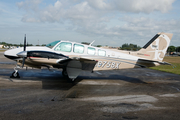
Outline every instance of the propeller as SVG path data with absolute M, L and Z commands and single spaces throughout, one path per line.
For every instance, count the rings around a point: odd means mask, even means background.
M 26 51 L 26 35 L 25 33 L 24 42 L 24 51 Z
M 22 65 L 22 69 L 24 66 L 26 57 L 27 57 L 26 44 L 26 33 L 24 39 L 24 44 L 23 51 L 20 52 L 16 55 L 18 56 L 22 58 L 23 58 Z
M 25 33 L 24 42 L 24 53 L 26 50 L 26 35 Z M 25 60 L 25 56 L 23 57 L 22 68 L 24 67 Z M 27 53 L 26 51 L 26 55 L 27 57 Z

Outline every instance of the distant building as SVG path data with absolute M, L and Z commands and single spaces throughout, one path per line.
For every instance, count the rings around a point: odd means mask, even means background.
M 0 45 L 0 48 L 4 48 L 4 45 Z
M 9 46 L 4 46 L 4 48 L 9 49 Z

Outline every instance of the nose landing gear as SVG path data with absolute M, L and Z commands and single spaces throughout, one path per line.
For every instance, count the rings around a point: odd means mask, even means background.
M 14 68 L 14 71 L 10 77 L 11 78 L 20 78 L 18 71 L 18 67 L 19 68 L 21 67 L 17 66 Z

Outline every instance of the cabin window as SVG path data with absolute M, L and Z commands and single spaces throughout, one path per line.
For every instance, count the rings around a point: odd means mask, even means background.
M 74 53 L 80 53 L 80 54 L 84 53 L 84 46 L 83 45 L 75 44 L 74 45 Z
M 95 50 L 96 52 L 95 48 L 89 47 L 88 46 L 88 50 L 87 53 L 91 55 L 95 55 Z
M 101 56 L 106 56 L 106 51 L 102 50 L 99 49 L 98 51 L 98 55 Z
M 71 52 L 72 48 L 72 43 L 66 42 L 62 42 L 53 50 L 57 51 L 70 52 Z

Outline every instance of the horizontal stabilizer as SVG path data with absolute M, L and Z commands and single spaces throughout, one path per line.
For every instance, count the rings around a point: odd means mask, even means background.
M 137 64 L 139 64 L 143 65 L 147 67 L 152 67 L 157 65 L 155 64 L 160 65 L 173 65 L 167 62 L 163 62 L 152 60 L 142 59 L 138 59 Z

